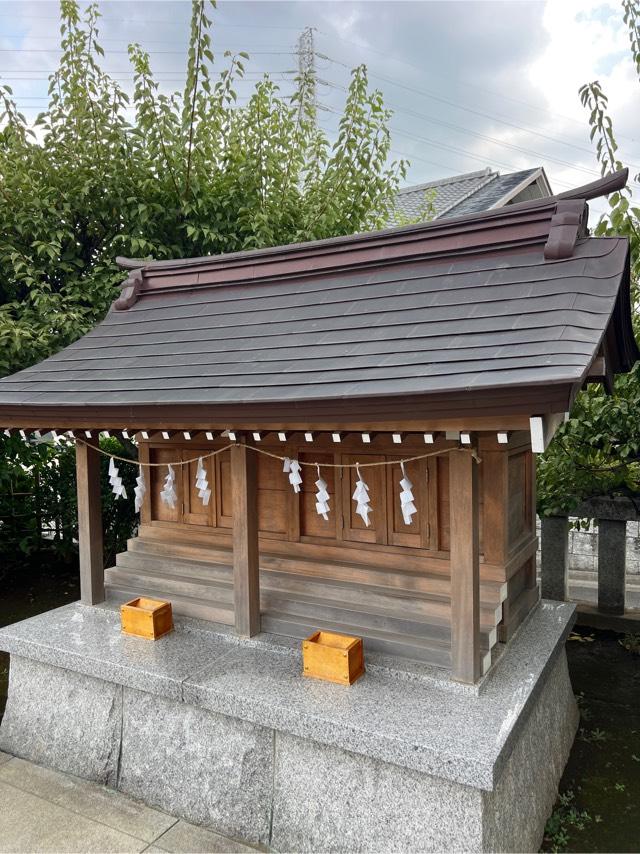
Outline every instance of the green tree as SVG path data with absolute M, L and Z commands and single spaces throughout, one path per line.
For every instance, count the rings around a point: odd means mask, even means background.
M 594 495 L 639 493 L 640 489 L 640 364 L 629 373 L 616 378 L 614 394 L 608 397 L 600 386 L 591 386 L 579 395 L 569 421 L 560 428 L 547 452 L 538 464 L 538 501 L 540 511 L 546 514 L 570 511 L 582 500 Z M 640 341 L 640 207 L 634 205 L 631 190 L 626 188 L 608 197 L 610 211 L 601 218 L 594 230 L 597 236 L 625 236 L 630 240 L 631 260 L 631 292 L 635 338 Z M 597 80 L 581 87 L 579 94 L 583 106 L 588 110 L 591 140 L 595 141 L 596 155 L 603 175 L 624 168 L 618 157 L 618 147 L 611 118 L 608 112 L 608 98 Z M 629 33 L 632 60 L 640 79 L 640 6 L 637 0 L 622 0 L 623 14 Z
M 61 60 L 49 82 L 49 106 L 31 129 L 16 108 L 9 86 L 0 87 L 0 302 L 0 374 L 12 372 L 42 358 L 87 331 L 104 315 L 124 277 L 115 264 L 116 255 L 161 258 L 214 254 L 365 231 L 384 225 L 406 163 L 388 163 L 390 149 L 389 114 L 378 91 L 369 91 L 365 66 L 354 69 L 336 139 L 333 145 L 317 122 L 311 75 L 297 77 L 293 98 L 282 98 L 277 85 L 267 76 L 257 83 L 246 107 L 237 105 L 235 87 L 244 74 L 248 54 L 224 55 L 222 72 L 213 75 L 212 23 L 203 0 L 194 1 L 184 91 L 163 95 L 153 76 L 149 56 L 139 44 L 128 47 L 135 78 L 132 99 L 100 68 L 99 11 L 94 3 L 81 18 L 76 0 L 61 0 Z
M 137 43 L 128 47 L 135 80 L 131 97 L 100 68 L 99 7 L 92 3 L 82 15 L 75 0 L 61 0 L 61 57 L 57 71 L 50 77 L 48 106 L 31 128 L 15 106 L 10 87 L 0 83 L 0 375 L 15 372 L 59 350 L 93 327 L 105 315 L 125 276 L 114 263 L 117 255 L 158 259 L 213 254 L 341 235 L 383 227 L 389 216 L 406 163 L 390 162 L 389 116 L 380 92 L 370 90 L 365 66 L 354 69 L 335 141 L 330 140 L 317 121 L 313 75 L 305 72 L 295 80 L 293 97 L 285 98 L 267 74 L 254 87 L 247 105 L 240 107 L 235 89 L 246 73 L 247 53 L 224 54 L 215 73 L 210 2 L 193 1 L 190 37 L 186 55 L 186 81 L 183 91 L 165 95 L 154 77 L 148 53 Z M 0 437 L 0 482 L 11 485 L 11 509 L 0 504 L 0 533 L 4 547 L 32 548 L 32 539 L 13 522 L 29 514 L 16 511 L 17 493 L 34 494 L 35 484 L 29 476 L 52 451 L 20 449 Z

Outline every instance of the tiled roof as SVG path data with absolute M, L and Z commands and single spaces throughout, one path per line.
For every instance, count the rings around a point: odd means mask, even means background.
M 398 224 L 404 216 L 414 220 L 424 208 L 426 195 L 434 194 L 433 203 L 436 218 L 459 216 L 488 209 L 493 206 L 528 178 L 532 179 L 540 168 L 536 168 L 502 175 L 488 168 L 475 172 L 463 174 L 401 189 L 397 196 L 397 205 L 398 215 L 391 218 L 388 225 Z
M 492 180 L 477 190 L 471 195 L 457 203 L 446 211 L 444 217 L 456 217 L 489 209 L 514 190 L 529 179 L 533 179 L 534 175 L 539 172 L 538 168 L 501 175 L 495 173 Z
M 400 214 L 412 218 L 416 217 L 425 206 L 425 195 L 431 191 L 435 193 L 433 204 L 437 218 L 452 206 L 458 204 L 470 195 L 476 192 L 494 179 L 498 173 L 486 169 L 404 188 L 399 191 L 397 197 L 397 208 Z M 394 224 L 399 218 L 394 218 L 390 225 Z

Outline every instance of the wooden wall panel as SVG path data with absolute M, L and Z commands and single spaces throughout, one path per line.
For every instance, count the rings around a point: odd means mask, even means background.
M 315 537 L 336 541 L 338 527 L 336 523 L 339 514 L 340 500 L 336 490 L 336 483 L 340 481 L 336 477 L 336 470 L 332 468 L 321 468 L 321 476 L 326 481 L 330 498 L 329 522 L 316 513 L 316 490 L 317 470 L 303 465 L 302 470 L 303 481 L 298 499 L 300 508 L 300 536 Z M 307 453 L 298 455 L 300 460 L 306 462 L 317 462 L 321 464 L 334 463 L 334 454 Z
M 207 478 L 211 495 L 208 505 L 204 505 L 196 487 L 196 481 L 198 466 L 198 462 L 194 461 L 182 467 L 184 507 L 183 521 L 188 524 L 195 524 L 209 526 L 216 526 L 216 511 L 215 467 L 213 463 L 213 458 L 205 458 L 202 463 L 207 474 Z M 190 448 L 183 448 L 182 453 L 182 460 L 192 460 L 198 452 Z
M 287 532 L 287 490 L 291 488 L 285 475 L 282 470 L 283 466 L 282 461 L 263 455 L 257 455 L 258 501 L 259 532 L 285 537 Z
M 508 491 L 509 495 L 508 510 L 508 537 L 511 544 L 516 542 L 528 531 L 530 522 L 529 517 L 529 493 L 530 486 L 528 473 L 529 459 L 527 452 L 510 455 L 508 469 Z
M 386 544 L 388 540 L 387 526 L 385 466 L 371 468 L 365 468 L 361 470 L 362 478 L 368 486 L 372 511 L 369 517 L 369 527 L 365 525 L 364 521 L 356 512 L 356 504 L 352 497 L 358 478 L 356 468 L 343 471 L 342 486 L 343 517 L 344 521 L 343 532 L 344 540 L 355 542 Z M 360 454 L 358 456 L 342 455 L 340 460 L 345 464 L 381 461 L 385 459 L 382 455 Z
M 402 472 L 399 465 L 386 468 L 387 504 L 387 513 L 389 524 L 389 544 L 417 548 L 429 546 L 425 541 L 423 520 L 428 516 L 428 495 L 426 469 L 426 460 L 410 462 L 404 465 L 407 476 L 413 485 L 414 503 L 418 512 L 413 517 L 410 525 L 405 524 L 401 511 L 400 498 L 400 481 L 402 477 Z
M 183 486 L 180 469 L 175 469 L 176 476 L 175 487 L 177 498 L 176 506 L 173 510 L 161 500 L 160 496 L 168 471 L 164 466 L 151 468 L 150 486 L 151 502 L 151 515 L 153 520 L 175 522 L 182 521 Z M 150 448 L 150 461 L 156 463 L 171 463 L 181 458 L 179 449 L 170 446 L 166 448 Z

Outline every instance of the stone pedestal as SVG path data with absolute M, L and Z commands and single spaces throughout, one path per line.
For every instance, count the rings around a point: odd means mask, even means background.
M 453 684 L 443 674 L 421 665 L 370 656 L 366 675 L 350 688 L 303 679 L 297 644 L 263 635 L 246 642 L 193 620 L 178 620 L 176 632 L 154 643 L 120 635 L 117 612 L 74 604 L 0 631 L 0 646 L 12 653 L 8 707 L 0 731 L 0 749 L 61 770 L 103 782 L 186 819 L 282 851 L 443 851 L 537 851 L 576 729 L 578 715 L 567 672 L 564 641 L 573 621 L 573 605 L 542 602 L 525 622 L 488 676 L 473 688 Z
M 569 563 L 568 555 L 569 529 L 569 522 L 566 516 L 552 516 L 541 518 L 541 596 L 546 599 L 565 601 L 567 597 L 568 571 Z

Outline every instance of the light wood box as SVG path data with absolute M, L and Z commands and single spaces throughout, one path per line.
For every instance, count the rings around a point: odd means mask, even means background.
M 303 672 L 305 676 L 322 679 L 349 686 L 365 673 L 362 639 L 325 631 L 317 631 L 303 641 Z
M 173 630 L 172 607 L 170 602 L 143 597 L 138 597 L 126 603 L 121 606 L 121 623 L 123 632 L 129 634 L 148 639 L 157 639 Z

